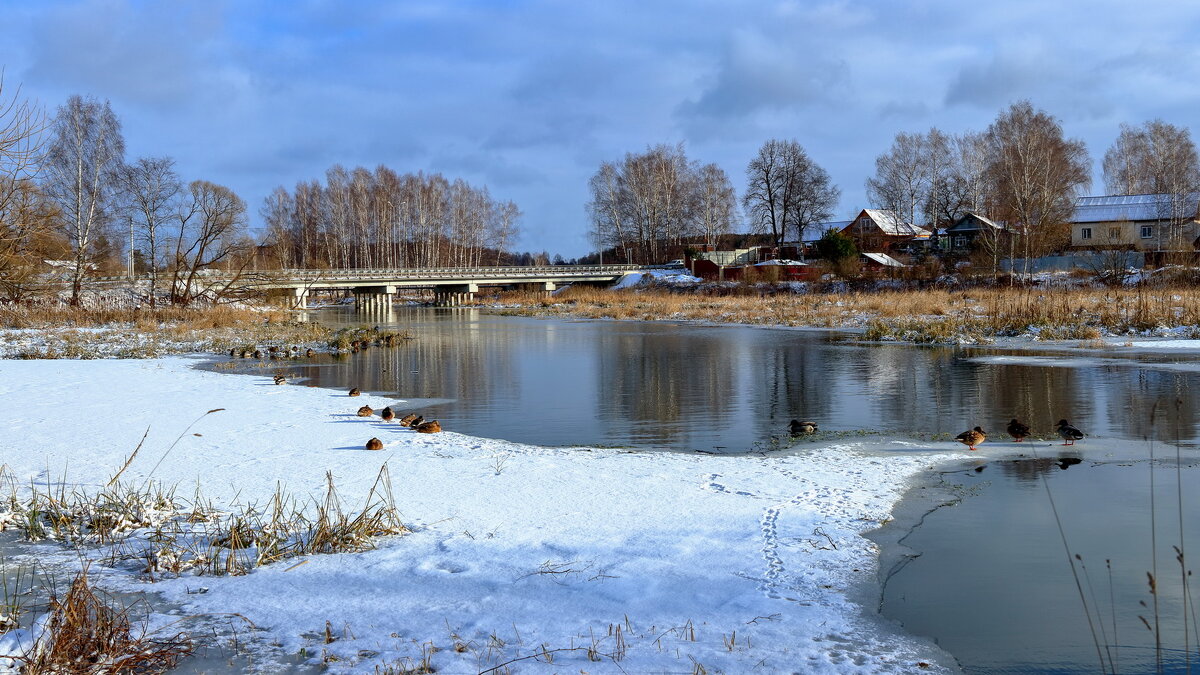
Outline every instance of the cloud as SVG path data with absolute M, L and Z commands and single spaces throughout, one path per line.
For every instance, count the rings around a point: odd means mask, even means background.
M 761 111 L 774 111 L 830 104 L 847 93 L 849 70 L 846 63 L 836 53 L 822 54 L 801 51 L 793 41 L 780 41 L 757 31 L 739 31 L 732 38 L 723 52 L 714 75 L 698 97 L 683 102 L 676 108 L 676 115 L 685 123 L 710 120 L 733 122 L 750 117 Z
M 97 0 L 89 2 L 61 5 L 47 11 L 33 21 L 25 79 L 105 98 L 119 98 L 136 103 L 167 108 L 184 106 L 201 92 L 219 84 L 206 76 L 207 62 L 220 50 L 215 43 L 222 24 L 221 7 L 215 3 L 126 3 L 113 0 Z

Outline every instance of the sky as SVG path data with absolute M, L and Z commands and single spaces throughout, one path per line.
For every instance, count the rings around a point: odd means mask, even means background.
M 848 219 L 867 205 L 863 184 L 898 132 L 983 130 L 1011 103 L 1025 98 L 1059 119 L 1067 135 L 1085 141 L 1096 166 L 1093 193 L 1104 190 L 1098 165 L 1124 123 L 1136 125 L 1156 118 L 1197 131 L 1200 89 L 1200 3 L 1166 2 L 1009 0 L 985 4 L 946 0 L 894 2 L 737 1 L 585 2 L 534 0 L 364 2 L 233 0 L 161 2 L 118 0 L 0 0 L 0 55 L 6 97 L 18 89 L 52 113 L 74 93 L 108 99 L 123 125 L 128 158 L 170 155 L 184 180 L 203 179 L 226 185 L 247 201 L 252 226 L 260 225 L 259 208 L 271 189 L 321 177 L 330 166 L 388 166 L 400 172 L 433 171 L 488 187 L 494 198 L 515 200 L 525 215 L 516 248 L 574 257 L 590 252 L 587 182 L 601 164 L 660 143 L 684 143 L 689 159 L 720 164 L 741 193 L 746 166 L 764 140 L 796 139 L 843 191 L 835 216 Z

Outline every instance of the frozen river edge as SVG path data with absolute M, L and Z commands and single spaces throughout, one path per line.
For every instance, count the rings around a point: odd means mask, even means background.
M 152 478 L 190 493 L 197 484 L 206 498 L 219 505 L 266 501 L 280 484 L 301 498 L 322 496 L 326 471 L 332 472 L 344 504 L 360 505 L 386 461 L 410 535 L 383 540 L 374 552 L 309 557 L 299 568 L 286 561 L 231 578 L 184 576 L 151 584 L 128 574 L 105 574 L 104 583 L 126 591 L 153 590 L 189 614 L 240 613 L 264 630 L 262 642 L 281 654 L 305 653 L 339 671 L 428 661 L 441 673 L 478 672 L 546 649 L 554 660 L 526 658 L 510 665 L 515 672 L 692 672 L 699 663 L 709 672 L 919 672 L 954 670 L 953 659 L 927 641 L 909 636 L 876 614 L 878 547 L 862 535 L 884 523 L 912 480 L 932 468 L 968 456 L 950 443 L 918 443 L 875 439 L 802 443 L 795 452 L 734 456 L 528 446 L 449 433 L 424 435 L 353 414 L 359 405 L 397 405 L 394 399 L 273 383 L 269 377 L 219 374 L 194 369 L 188 357 L 149 360 L 0 361 L 0 460 L 22 485 L 59 481 L 93 490 L 115 473 L 149 427 L 145 445 L 122 479 L 137 482 Z M 164 459 L 164 453 L 194 420 L 216 407 L 225 409 L 203 418 Z M 368 452 L 362 445 L 373 436 L 383 439 L 384 451 Z M 592 662 L 583 648 L 593 644 L 601 657 Z M 327 621 L 338 639 L 324 644 Z

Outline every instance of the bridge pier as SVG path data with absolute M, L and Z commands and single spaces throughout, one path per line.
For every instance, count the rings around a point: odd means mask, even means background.
M 441 285 L 436 287 L 435 292 L 435 305 L 445 307 L 453 307 L 462 305 L 474 300 L 474 294 L 478 292 L 479 288 L 478 284 L 474 283 L 468 283 L 459 285 Z
M 304 287 L 287 287 L 270 290 L 267 292 L 272 301 L 281 304 L 290 309 L 307 309 L 308 289 Z
M 396 287 L 391 285 L 382 286 L 353 287 L 355 312 L 377 314 L 390 312 L 393 296 L 396 292 Z

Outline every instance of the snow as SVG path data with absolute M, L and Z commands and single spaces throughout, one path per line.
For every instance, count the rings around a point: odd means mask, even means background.
M 667 269 L 652 269 L 641 272 L 626 273 L 611 289 L 621 289 L 641 285 L 655 284 L 674 285 L 691 285 L 701 283 L 702 279 L 692 275 L 685 270 Z
M 241 615 L 261 629 L 252 645 L 281 659 L 305 652 L 314 664 L 325 654 L 333 672 L 360 672 L 398 663 L 416 664 L 434 646 L 431 662 L 439 673 L 477 672 L 542 649 L 557 650 L 550 664 L 530 658 L 512 663 L 513 672 L 692 672 L 697 662 L 710 672 L 950 672 L 954 661 L 931 643 L 905 634 L 876 614 L 877 549 L 863 534 L 886 520 L 911 478 L 932 467 L 968 455 L 957 443 L 904 443 L 879 439 L 806 443 L 797 452 L 736 456 L 528 446 L 453 433 L 424 435 L 353 414 L 361 406 L 405 408 L 394 399 L 295 385 L 275 386 L 268 377 L 196 371 L 186 357 L 149 360 L 0 361 L 0 459 L 22 484 L 57 482 L 94 490 L 116 472 L 147 430 L 146 442 L 121 479 L 136 483 L 152 478 L 220 504 L 265 502 L 280 483 L 292 494 L 320 498 L 326 471 L 332 472 L 344 505 L 360 504 L 386 461 L 410 535 L 381 540 L 378 550 L 286 561 L 237 577 L 182 577 L 150 583 L 126 572 L 104 570 L 102 582 L 122 590 L 159 591 L 184 614 Z M 0 644 L 11 653 L 29 634 L 9 633 Z M 362 449 L 372 435 L 385 441 L 382 453 Z M 582 648 L 594 644 L 602 655 L 593 663 Z M 64 563 L 81 564 L 71 552 L 62 553 Z M 337 640 L 325 644 L 326 621 Z

